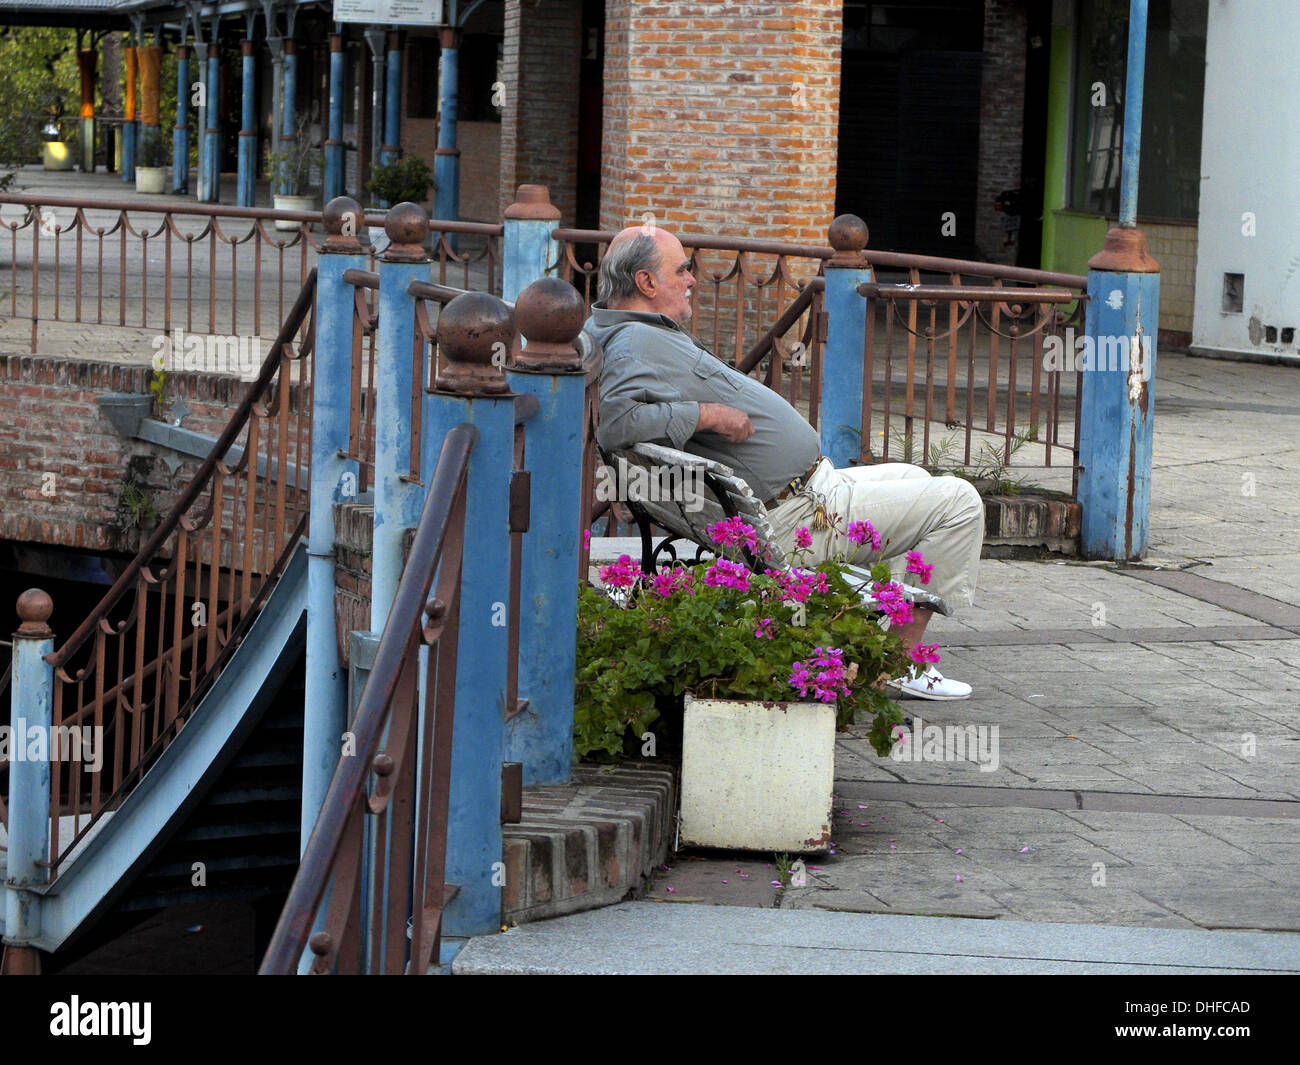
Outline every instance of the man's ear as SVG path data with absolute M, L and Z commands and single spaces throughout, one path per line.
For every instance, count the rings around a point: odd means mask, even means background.
M 653 272 L 647 269 L 643 269 L 636 272 L 635 279 L 638 290 L 645 299 L 653 301 L 657 288 L 657 280 Z

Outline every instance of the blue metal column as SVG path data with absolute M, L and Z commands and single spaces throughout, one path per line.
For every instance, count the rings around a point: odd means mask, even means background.
M 469 463 L 466 520 L 467 536 L 460 593 L 456 712 L 452 749 L 446 879 L 460 888 L 443 917 L 443 963 L 451 959 L 469 936 L 499 931 L 502 912 L 502 875 L 501 786 L 509 644 L 507 618 L 510 564 L 509 497 L 512 472 L 515 405 L 502 370 L 492 357 L 515 342 L 513 315 L 503 302 L 483 292 L 458 296 L 442 310 L 438 325 L 438 347 L 444 363 L 437 390 L 425 394 L 422 438 L 423 466 L 431 470 L 447 430 L 467 420 L 482 434 Z
M 189 129 L 187 120 L 190 96 L 189 73 L 189 47 L 184 41 L 184 31 L 182 31 L 182 41 L 177 48 L 177 103 L 176 120 L 173 136 L 173 173 L 172 192 L 181 194 L 188 193 L 189 171 Z
M 317 266 L 316 325 L 308 562 L 308 592 L 301 844 L 304 849 L 341 753 L 341 736 L 347 726 L 347 676 L 339 661 L 334 610 L 335 505 L 357 496 L 358 464 L 342 456 L 348 452 L 352 369 L 351 364 L 355 288 L 343 280 L 345 270 L 364 268 L 365 258 L 356 236 L 362 221 L 361 207 L 353 200 L 339 197 L 326 205 L 323 215 L 326 237 Z
M 327 203 L 331 200 L 344 194 L 346 167 L 344 136 L 344 56 L 342 35 L 335 31 L 329 37 L 330 57 L 329 81 L 328 137 L 324 145 L 324 198 Z
M 136 118 L 136 102 L 138 71 L 138 54 L 135 44 L 128 43 L 125 50 L 126 72 L 126 97 L 124 103 L 124 119 L 122 127 L 122 169 L 121 177 L 124 182 L 133 182 L 135 178 Z M 134 40 L 133 33 L 127 33 L 128 42 Z
M 456 220 L 459 216 L 459 151 L 457 144 L 458 72 L 459 30 L 444 27 L 441 31 L 441 49 L 439 67 L 439 105 L 438 144 L 435 154 L 435 217 L 445 220 Z
M 257 142 L 255 97 L 256 65 L 252 35 L 252 13 L 248 14 L 248 36 L 241 42 L 242 62 L 241 101 L 241 128 L 238 135 L 237 180 L 237 206 L 255 207 L 255 193 Z
M 281 152 L 291 152 L 295 150 L 294 145 L 296 137 L 296 76 L 297 60 L 294 40 L 292 36 L 287 35 L 284 39 L 284 73 L 282 107 Z M 296 195 L 300 193 L 296 183 L 291 180 L 289 167 L 287 163 L 282 166 L 280 176 L 280 193 L 287 195 Z
M 504 211 L 503 257 L 502 269 L 503 299 L 513 302 L 530 283 L 546 276 L 549 267 L 557 260 L 558 252 L 551 235 L 560 220 L 560 212 L 550 203 L 547 186 L 525 184 L 519 186 L 515 202 Z
M 197 199 L 201 202 L 209 202 L 210 196 L 208 189 L 210 168 L 207 160 L 209 145 L 206 133 L 208 102 L 207 69 L 207 59 L 210 48 L 208 44 L 198 39 L 196 34 L 195 53 L 196 51 L 199 99 L 196 118 L 197 124 L 196 133 L 198 152 L 196 180 Z M 201 31 L 201 23 L 197 24 Z
M 863 358 L 867 303 L 857 290 L 857 285 L 872 281 L 871 269 L 863 253 L 868 241 L 867 225 L 858 216 L 845 214 L 834 219 L 829 230 L 829 239 L 835 253 L 827 263 L 825 275 L 824 308 L 828 318 L 827 338 L 822 350 L 821 399 L 819 427 L 822 453 L 839 469 L 861 462 L 870 442 L 862 439 L 862 406 L 864 382 Z
M 1082 511 L 1081 548 L 1085 558 L 1119 560 L 1139 558 L 1145 553 L 1148 536 L 1154 419 L 1153 381 L 1155 373 L 1159 302 L 1159 265 L 1147 254 L 1145 236 L 1136 226 L 1147 16 L 1147 0 L 1130 0 L 1130 10 L 1119 225 L 1108 232 L 1103 250 L 1090 260 L 1084 357 L 1092 356 L 1082 372 L 1080 409 L 1079 498 Z
M 390 31 L 387 36 L 386 84 L 385 97 L 385 127 L 383 148 L 381 154 L 381 162 L 386 164 L 395 161 L 400 154 L 402 47 L 402 35 L 397 31 Z
M 40 897 L 31 890 L 48 883 L 48 870 L 42 863 L 48 860 L 51 765 L 49 744 L 52 738 L 54 670 L 42 658 L 53 651 L 53 634 L 47 623 L 54 607 L 48 593 L 31 588 L 18 598 L 17 608 L 21 623 L 14 635 L 10 722 L 11 734 L 9 765 L 7 867 L 5 877 L 5 971 L 39 971 L 39 955 L 27 944 L 41 932 Z M 28 736 L 35 734 L 44 738 L 45 755 L 39 758 L 24 757 L 37 752 L 28 748 Z
M 206 116 L 207 125 L 204 132 L 206 148 L 205 157 L 207 182 L 206 195 L 199 198 L 207 202 L 219 202 L 221 161 L 220 157 L 219 56 L 219 20 L 214 17 L 212 21 L 211 40 L 208 48 L 206 88 L 207 105 Z
M 411 280 L 429 280 L 428 259 L 421 245 L 429 231 L 428 216 L 418 205 L 406 205 L 389 210 L 384 227 L 390 243 L 380 258 L 379 324 L 375 358 L 375 494 L 370 628 L 379 633 L 384 627 L 400 580 L 404 533 L 416 526 L 424 499 L 423 485 L 412 479 L 412 398 L 422 381 L 416 382 L 413 355 L 415 335 L 415 299 L 407 292 Z
M 584 419 L 589 372 L 599 372 L 598 360 L 592 357 L 584 367 L 583 352 L 598 353 L 594 341 L 581 332 L 585 315 L 582 298 L 572 285 L 555 277 L 536 280 L 517 296 L 515 315 L 527 345 L 513 350 L 507 376 L 513 392 L 536 396 L 541 410 L 527 424 L 524 464 L 532 480 L 528 534 L 522 540 L 521 588 L 519 643 L 519 697 L 522 711 L 508 721 L 505 760 L 522 763 L 524 786 L 567 784 L 572 766 L 574 695 L 583 479 Z

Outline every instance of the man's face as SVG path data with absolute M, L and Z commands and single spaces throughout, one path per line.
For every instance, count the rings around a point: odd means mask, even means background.
M 646 286 L 643 279 L 638 278 L 643 294 L 653 306 L 655 312 L 666 316 L 684 327 L 689 323 L 692 313 L 690 296 L 696 281 L 689 269 L 689 261 L 679 240 L 665 230 L 655 229 L 654 236 L 660 255 L 657 269 L 651 273 L 653 278 L 652 286 Z

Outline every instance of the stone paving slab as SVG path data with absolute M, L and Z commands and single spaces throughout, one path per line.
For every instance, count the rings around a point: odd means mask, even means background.
M 1300 971 L 1300 937 L 1243 932 L 1208 932 L 1197 929 L 1126 927 L 819 911 L 778 911 L 726 906 L 674 905 L 641 902 L 519 927 L 500 935 L 473 939 L 452 964 L 457 975 L 506 974 L 866 973 L 1252 973 Z

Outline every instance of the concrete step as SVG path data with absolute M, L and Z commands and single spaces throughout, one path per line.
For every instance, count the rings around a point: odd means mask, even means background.
M 453 962 L 455 975 L 542 974 L 950 974 L 1251 974 L 1300 972 L 1300 936 L 1277 933 L 1213 931 L 769 909 L 692 904 L 630 902 L 618 906 L 521 926 L 501 934 L 473 938 Z

